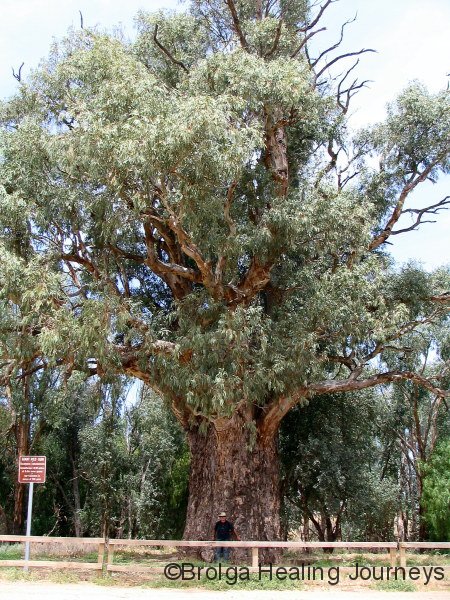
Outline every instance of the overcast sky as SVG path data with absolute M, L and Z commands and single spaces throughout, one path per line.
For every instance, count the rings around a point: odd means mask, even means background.
M 386 104 L 412 80 L 417 79 L 423 82 L 433 91 L 446 87 L 450 70 L 450 2 L 443 0 L 340 0 L 328 8 L 326 22 L 327 30 L 318 42 L 335 41 L 341 23 L 357 14 L 357 20 L 347 30 L 343 51 L 358 50 L 363 47 L 376 49 L 378 53 L 363 55 L 359 69 L 360 78 L 373 80 L 369 89 L 363 91 L 354 99 L 352 120 L 353 126 L 358 127 L 383 118 Z M 24 62 L 23 77 L 46 55 L 53 38 L 61 38 L 70 26 L 78 27 L 80 23 L 79 11 L 82 11 L 85 26 L 99 25 L 108 30 L 120 25 L 130 39 L 134 36 L 133 19 L 139 9 L 151 11 L 164 7 L 182 10 L 183 6 L 176 1 L 140 0 L 0 0 L 0 98 L 6 98 L 14 93 L 16 84 L 11 72 L 12 66 L 16 69 Z M 427 269 L 450 262 L 450 210 L 437 216 L 437 223 L 423 225 L 419 231 L 397 236 L 392 250 L 400 263 L 412 258 L 421 261 Z M 450 193 L 450 177 L 435 185 L 428 185 L 414 196 L 414 206 L 431 205 Z

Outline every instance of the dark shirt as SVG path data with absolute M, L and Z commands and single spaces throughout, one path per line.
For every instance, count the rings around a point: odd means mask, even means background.
M 218 521 L 215 525 L 215 539 L 223 541 L 231 541 L 231 535 L 234 531 L 234 527 L 232 523 L 226 520 L 225 522 Z

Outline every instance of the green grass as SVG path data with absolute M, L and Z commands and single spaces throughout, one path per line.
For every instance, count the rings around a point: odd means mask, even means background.
M 97 562 L 98 557 L 98 553 L 95 551 L 87 553 L 80 552 L 72 554 L 68 556 L 59 554 L 56 552 L 40 552 L 31 546 L 30 560 L 52 560 L 57 561 L 64 560 L 68 560 L 76 562 Z M 5 560 L 19 560 L 24 559 L 25 548 L 25 544 L 0 544 L 0 561 Z M 129 562 L 132 562 L 132 557 Z
M 445 553 L 436 552 L 428 554 L 413 553 L 409 552 L 406 555 L 407 559 L 406 562 L 407 566 L 431 566 L 429 565 L 438 566 L 450 566 L 450 555 Z
M 75 573 L 63 571 L 59 572 L 53 572 L 49 575 L 48 580 L 53 583 L 63 584 L 78 583 L 80 582 L 80 577 Z
M 95 575 L 89 580 L 92 584 L 100 586 L 107 587 L 118 585 L 123 585 L 123 581 L 116 576 L 109 573 L 105 573 L 101 575 Z
M 89 562 L 96 563 L 98 558 L 98 553 L 96 552 L 88 553 L 84 554 L 73 554 L 68 556 L 64 555 L 59 555 L 55 553 L 32 552 L 30 558 L 32 560 L 43 560 L 56 561 L 85 562 Z M 23 558 L 23 555 L 20 557 Z
M 211 579 L 206 578 L 205 571 L 208 567 L 218 568 L 218 563 L 209 563 L 187 556 L 177 556 L 176 553 L 166 554 L 120 550 L 114 554 L 114 564 L 162 567 L 172 562 L 181 563 L 188 563 L 203 569 L 198 579 L 196 569 L 194 579 L 172 581 L 163 575 L 154 573 L 127 573 L 73 572 L 66 570 L 55 571 L 32 569 L 26 574 L 22 568 L 12 568 L 4 567 L 0 569 L 0 578 L 5 581 L 32 581 L 45 580 L 57 583 L 76 583 L 82 581 L 89 581 L 100 586 L 110 586 L 119 585 L 158 588 L 189 589 L 198 588 L 206 590 L 294 590 L 307 589 L 308 579 L 304 581 L 286 579 L 281 581 L 274 574 L 271 581 L 265 573 L 260 578 L 258 573 L 250 573 L 247 580 L 245 571 L 232 564 L 222 564 L 222 579 L 212 578 L 215 574 L 210 570 Z M 319 552 L 305 555 L 295 552 L 284 553 L 282 561 L 284 567 L 301 567 L 302 563 L 311 568 L 309 581 L 313 582 L 312 572 L 314 567 L 322 567 L 323 571 L 322 585 L 327 587 L 328 579 L 327 568 L 336 567 L 353 569 L 357 563 L 361 566 L 385 567 L 389 565 L 389 558 L 387 554 L 339 553 L 330 554 Z M 46 553 L 37 551 L 39 547 L 32 549 L 32 559 L 43 560 L 67 560 L 75 562 L 97 562 L 97 551 L 86 553 L 75 549 L 71 553 L 64 552 L 58 555 L 58 548 L 53 548 Z M 408 566 L 432 565 L 437 566 L 450 565 L 450 555 L 445 553 L 408 553 Z M 416 591 L 417 582 L 398 580 L 366 582 L 367 588 L 382 591 Z M 23 560 L 24 544 L 1 544 L 0 549 L 0 567 L 2 560 Z M 347 573 L 341 572 L 340 585 L 349 586 Z M 244 576 L 233 581 L 234 571 L 225 572 L 228 567 L 237 567 L 237 574 Z M 321 578 L 317 573 L 316 582 Z
M 370 588 L 378 591 L 395 592 L 413 592 L 418 591 L 416 587 L 411 581 L 396 580 L 390 581 L 382 581 L 370 586 Z
M 114 553 L 114 564 L 125 565 L 134 563 L 145 566 L 148 565 L 160 566 L 164 566 L 167 562 L 157 561 L 149 557 L 144 555 L 140 555 L 128 554 L 124 552 L 119 553 Z
M 38 573 L 32 571 L 26 572 L 21 568 L 5 568 L 7 569 L 2 569 L 1 573 L 2 579 L 9 581 L 38 581 L 39 579 Z
M 2 544 L 0 547 L 0 560 L 19 560 L 24 558 L 24 544 Z
M 142 586 L 152 588 L 170 588 L 174 589 L 191 588 L 199 588 L 222 591 L 227 590 L 297 590 L 304 589 L 302 581 L 293 581 L 289 580 L 281 581 L 275 578 L 271 580 L 266 576 L 259 578 L 258 574 L 250 574 L 249 580 L 238 580 L 233 584 L 234 579 L 230 579 L 229 584 L 223 576 L 221 580 L 209 580 L 203 575 L 200 580 L 196 579 L 185 581 L 171 581 L 162 576 L 150 581 L 143 582 Z

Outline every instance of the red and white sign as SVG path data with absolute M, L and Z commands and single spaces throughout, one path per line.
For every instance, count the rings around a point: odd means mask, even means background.
M 19 456 L 19 483 L 45 483 L 46 477 L 46 456 Z

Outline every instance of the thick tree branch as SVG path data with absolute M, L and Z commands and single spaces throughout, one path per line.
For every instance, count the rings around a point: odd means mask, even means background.
M 165 220 L 157 216 L 155 213 L 149 212 L 148 214 L 148 218 L 150 222 L 157 230 L 167 245 L 167 250 L 170 260 L 170 262 L 179 264 L 184 266 L 181 249 L 173 232 L 167 224 Z
M 145 262 L 159 275 L 165 280 L 171 289 L 174 287 L 170 277 L 174 275 L 182 277 L 196 283 L 202 283 L 215 299 L 225 299 L 229 306 L 233 307 L 242 303 L 247 304 L 253 299 L 255 295 L 265 287 L 270 278 L 270 272 L 273 266 L 272 262 L 262 264 L 254 257 L 246 273 L 237 285 L 223 284 L 222 276 L 226 261 L 226 255 L 219 256 L 214 270 L 211 262 L 204 259 L 199 249 L 182 226 L 178 217 L 165 200 L 165 195 L 161 191 L 160 198 L 170 215 L 168 219 L 164 220 L 151 211 L 146 213 L 147 217 L 144 226 L 148 256 Z M 160 230 L 165 226 L 174 235 L 182 252 L 196 263 L 200 272 L 175 264 L 169 264 L 159 260 L 154 249 L 155 240 L 151 225 L 153 225 Z M 233 181 L 228 188 L 224 208 L 224 217 L 229 227 L 230 235 L 235 236 L 236 226 L 230 215 L 230 211 L 238 181 Z
M 200 274 L 192 269 L 177 264 L 162 262 L 157 256 L 154 246 L 156 240 L 155 239 L 150 225 L 147 221 L 144 225 L 144 230 L 146 235 L 147 257 L 144 262 L 157 274 L 163 277 L 166 275 L 174 275 L 192 282 L 201 283 L 202 279 Z
M 84 257 L 77 254 L 60 254 L 60 258 L 68 263 L 70 262 L 82 265 L 90 273 L 95 276 L 96 279 L 100 279 L 100 273 L 93 263 L 88 259 Z
M 356 379 L 351 377 L 341 380 L 327 380 L 300 387 L 289 395 L 281 396 L 271 403 L 266 409 L 264 416 L 259 425 L 259 432 L 262 437 L 271 436 L 277 431 L 282 419 L 293 407 L 303 399 L 314 397 L 315 395 L 330 394 L 361 390 L 398 381 L 409 380 L 443 398 L 450 397 L 450 392 L 439 388 L 430 380 L 412 371 L 389 371 L 384 373 L 380 373 L 363 379 Z
M 237 286 L 227 285 L 226 298 L 231 308 L 240 304 L 248 305 L 255 296 L 266 287 L 270 280 L 270 274 L 274 264 L 275 263 L 269 262 L 263 264 L 254 256 L 245 275 Z
M 177 216 L 172 215 L 169 219 L 168 222 L 170 228 L 175 234 L 183 252 L 195 262 L 201 274 L 201 281 L 214 297 L 221 297 L 223 293 L 220 286 L 217 288 L 211 262 L 204 259 L 199 248 L 197 246 L 191 239 L 187 232 L 183 228 Z
M 277 193 L 280 198 L 285 197 L 288 191 L 289 177 L 289 165 L 287 155 L 287 137 L 285 127 L 287 123 L 282 114 L 277 113 L 273 114 L 267 107 L 264 108 L 265 122 L 265 150 L 264 163 L 277 185 Z
M 184 63 L 176 59 L 175 58 L 165 46 L 157 39 L 158 25 L 159 24 L 156 24 L 154 30 L 153 39 L 155 43 L 166 56 L 170 59 L 172 63 L 180 67 L 187 73 L 189 73 L 189 72 L 188 68 L 184 65 Z
M 164 280 L 171 290 L 176 299 L 181 299 L 187 295 L 191 290 L 189 281 L 194 281 L 196 274 L 189 269 L 175 264 L 165 263 L 158 258 L 155 246 L 156 240 L 154 236 L 153 229 L 149 219 L 145 219 L 144 224 L 145 242 L 147 250 L 147 256 L 144 262 L 153 272 Z
M 431 296 L 429 299 L 433 302 L 445 304 L 449 304 L 450 302 L 450 292 L 445 292 L 439 295 Z
M 164 340 L 157 340 L 145 346 L 146 350 L 148 350 L 148 356 L 161 355 L 174 356 L 177 350 L 177 346 L 175 343 Z M 127 346 L 114 346 L 115 351 L 119 353 L 121 358 L 122 366 L 126 367 L 138 360 L 141 356 L 142 347 L 140 345 L 136 348 L 131 349 Z
M 267 59 L 271 57 L 276 51 L 278 47 L 282 29 L 283 21 L 280 19 L 278 24 L 277 27 L 274 40 L 272 45 L 268 52 L 264 55 L 264 58 Z
M 225 3 L 228 7 L 230 11 L 232 19 L 235 32 L 239 39 L 242 48 L 248 51 L 249 48 L 248 43 L 243 33 L 240 22 L 236 7 L 234 0 L 225 0 Z
M 172 232 L 183 253 L 195 262 L 201 275 L 199 282 L 203 284 L 210 292 L 214 298 L 223 298 L 223 291 L 222 287 L 217 285 L 214 274 L 211 262 L 204 259 L 200 250 L 182 226 L 180 218 L 174 211 L 167 199 L 167 191 L 163 183 L 158 191 L 158 197 L 169 214 L 168 220 L 163 220 L 151 211 L 147 219 L 144 223 L 144 228 L 146 233 L 147 247 L 150 252 L 154 244 L 149 245 L 148 241 L 153 238 L 153 234 L 149 225 L 156 222 L 156 226 L 159 227 L 158 223 L 162 223 L 166 227 Z

